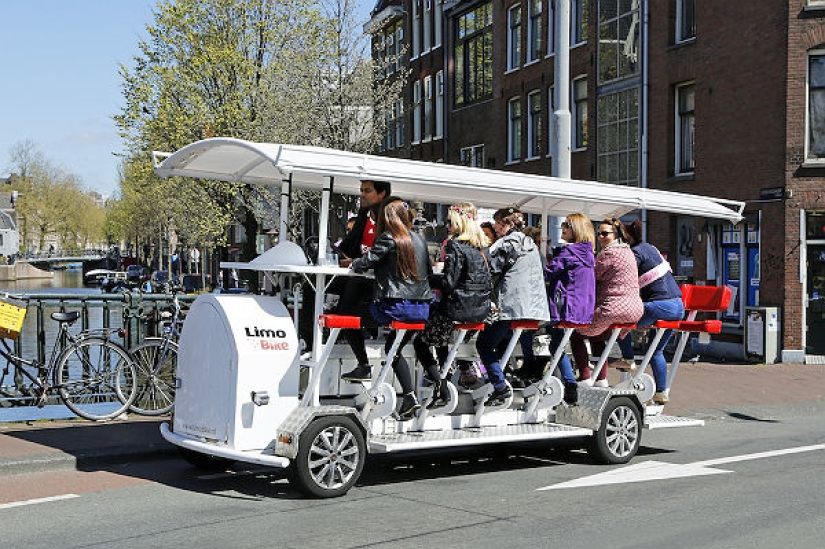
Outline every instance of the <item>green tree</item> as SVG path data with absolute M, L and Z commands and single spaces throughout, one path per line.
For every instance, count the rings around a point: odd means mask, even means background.
M 19 175 L 15 189 L 21 194 L 15 205 L 21 220 L 21 244 L 22 248 L 33 247 L 39 250 L 44 249 L 47 238 L 54 237 L 62 249 L 73 249 L 98 243 L 103 235 L 104 215 L 93 194 L 84 190 L 77 176 L 48 160 L 32 141 L 26 140 L 14 145 L 10 153 L 11 170 Z

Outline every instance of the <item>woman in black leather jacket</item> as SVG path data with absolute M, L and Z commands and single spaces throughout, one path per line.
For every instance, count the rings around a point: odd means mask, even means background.
M 426 241 L 411 229 L 412 219 L 408 204 L 398 197 L 389 197 L 383 202 L 379 215 L 377 229 L 378 236 L 370 250 L 351 264 L 354 272 L 362 273 L 374 268 L 376 287 L 373 303 L 369 306 L 371 313 L 380 324 L 388 324 L 393 320 L 405 322 L 425 322 L 429 315 L 429 304 L 433 297 L 429 284 L 429 276 L 432 272 Z M 401 419 L 410 419 L 420 406 L 415 396 L 411 373 L 407 363 L 401 356 L 402 349 L 414 332 L 408 332 L 409 336 L 402 342 L 392 366 L 403 391 L 403 399 L 398 413 Z M 371 365 L 359 364 L 354 370 L 342 376 L 344 380 L 353 381 L 371 380 Z M 395 338 L 395 331 L 388 338 L 385 349 L 389 350 Z

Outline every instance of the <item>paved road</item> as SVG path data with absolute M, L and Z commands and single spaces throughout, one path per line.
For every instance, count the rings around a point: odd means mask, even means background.
M 801 403 L 730 407 L 725 414 L 709 410 L 707 427 L 646 432 L 642 450 L 628 467 L 595 466 L 582 452 L 531 445 L 485 449 L 478 452 L 373 461 L 358 486 L 342 499 L 309 501 L 292 490 L 283 478 L 266 470 L 238 468 L 228 473 L 208 474 L 196 470 L 177 459 L 99 465 L 87 471 L 60 471 L 0 477 L 0 493 L 11 493 L 15 484 L 44 487 L 38 498 L 51 493 L 59 499 L 24 506 L 0 507 L 6 546 L 51 549 L 55 547 L 261 547 L 310 548 L 385 547 L 394 549 L 430 547 L 487 548 L 515 547 L 658 548 L 738 548 L 771 547 L 818 548 L 822 546 L 821 519 L 825 510 L 823 464 L 825 460 L 825 403 Z M 658 479 L 646 478 L 641 470 L 657 470 Z M 571 480 L 590 484 L 584 487 L 564 488 Z M 676 468 L 665 474 L 661 463 Z

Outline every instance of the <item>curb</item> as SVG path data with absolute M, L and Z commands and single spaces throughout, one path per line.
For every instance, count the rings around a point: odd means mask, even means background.
M 62 452 L 27 456 L 20 459 L 9 458 L 0 460 L 0 477 L 47 472 L 61 470 L 90 470 L 100 468 L 105 466 L 140 461 L 150 461 L 178 455 L 177 447 L 167 443 L 162 444 L 149 444 L 142 448 L 130 447 L 113 447 L 101 449 L 79 451 L 75 454 Z

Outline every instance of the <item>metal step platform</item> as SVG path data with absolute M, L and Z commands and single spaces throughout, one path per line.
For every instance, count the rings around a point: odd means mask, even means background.
M 428 448 L 441 448 L 512 442 L 532 441 L 579 436 L 585 437 L 592 434 L 592 430 L 556 424 L 545 423 L 541 424 L 530 424 L 422 431 L 374 435 L 370 436 L 368 443 L 370 451 L 374 453 L 385 453 Z
M 680 427 L 701 426 L 705 426 L 705 421 L 700 419 L 675 416 L 661 415 L 653 415 L 647 414 L 645 420 L 645 427 L 649 429 L 671 428 Z

